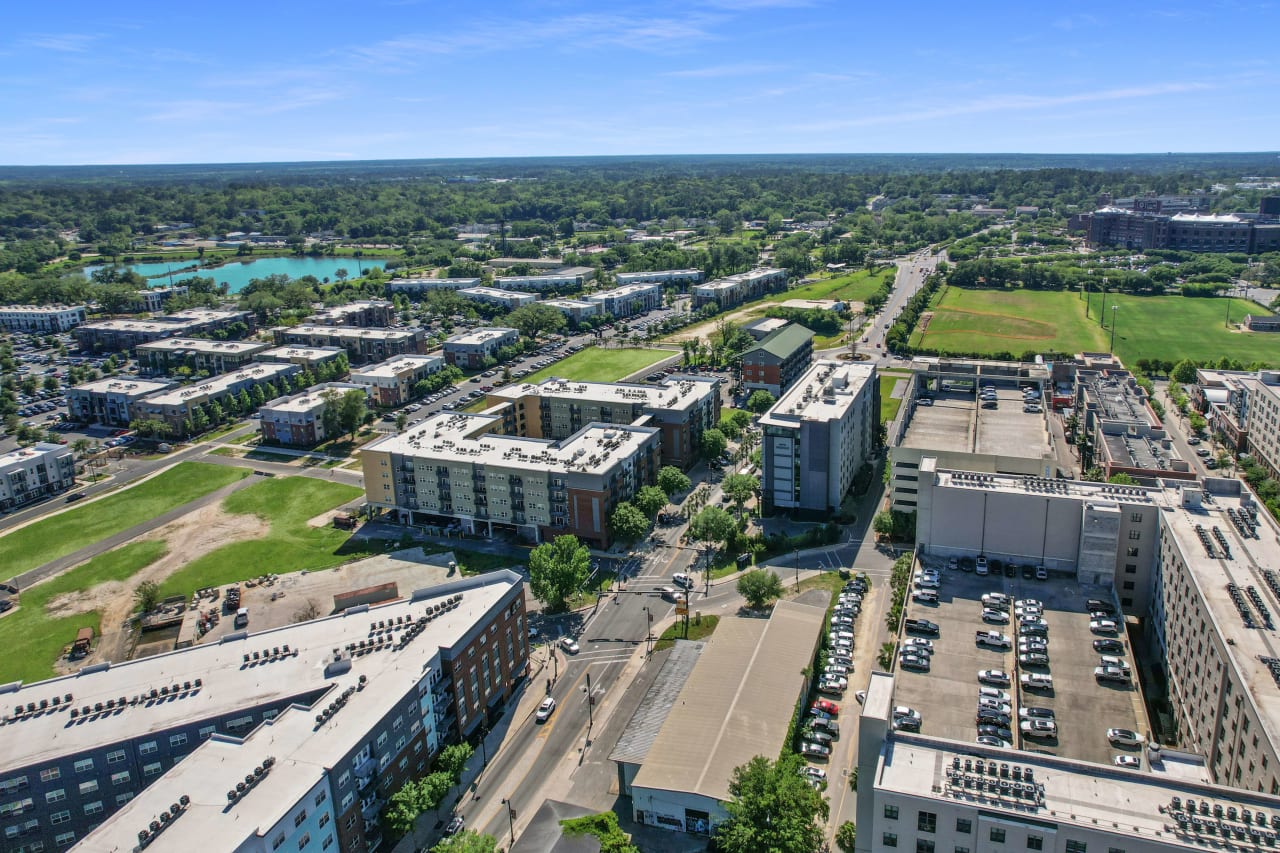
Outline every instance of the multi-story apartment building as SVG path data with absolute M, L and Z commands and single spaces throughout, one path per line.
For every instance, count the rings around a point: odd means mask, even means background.
M 664 285 L 686 286 L 701 283 L 705 277 L 700 269 L 679 269 L 673 270 L 619 273 L 615 276 L 617 285 L 621 286 L 642 283 L 654 283 Z
M 346 348 L 334 346 L 311 347 L 305 346 L 283 346 L 265 350 L 253 356 L 255 361 L 264 362 L 292 363 L 313 372 L 322 365 L 349 361 Z
M 1268 470 L 1273 477 L 1280 477 L 1280 371 L 1262 369 L 1249 385 L 1247 418 L 1249 451 L 1258 463 Z
M 470 300 L 499 307 L 509 311 L 538 301 L 538 296 L 532 293 L 512 291 L 489 287 L 473 287 L 457 290 L 458 294 Z
M 351 364 L 359 364 L 381 361 L 394 355 L 424 353 L 427 345 L 425 331 L 419 328 L 378 329 L 341 326 L 326 326 L 302 324 L 292 327 L 282 327 L 272 330 L 277 346 L 298 346 L 318 348 L 331 347 L 341 347 L 346 350 Z
M 225 409 L 227 398 L 243 390 L 252 394 L 254 388 L 261 388 L 270 399 L 279 395 L 280 381 L 300 372 L 298 365 L 275 363 L 256 363 L 237 371 L 213 377 L 197 385 L 182 386 L 151 394 L 133 404 L 132 410 L 136 417 L 163 420 L 179 434 L 186 434 L 188 423 L 194 423 L 194 414 L 197 407 L 204 407 L 216 402 Z
M 157 313 L 163 311 L 168 303 L 177 298 L 185 299 L 190 289 L 184 285 L 174 285 L 164 287 L 150 288 L 138 291 L 138 310 L 150 313 Z
M 297 394 L 279 397 L 264 403 L 259 409 L 260 432 L 264 441 L 272 443 L 304 447 L 310 447 L 337 436 L 326 431 L 324 414 L 330 403 L 350 391 L 368 392 L 366 386 L 353 383 L 336 382 L 317 385 Z
M 55 305 L 39 306 L 11 306 L 0 306 L 0 327 L 13 332 L 48 334 L 68 331 L 86 322 L 86 307 L 82 305 L 72 306 Z
M 744 273 L 729 276 L 710 282 L 693 286 L 692 291 L 693 308 L 697 309 L 705 305 L 712 304 L 724 309 L 757 299 L 772 291 L 784 289 L 787 283 L 788 275 L 786 269 L 761 268 Z
M 75 482 L 74 456 L 70 449 L 62 445 L 40 442 L 28 447 L 18 448 L 0 456 L 0 510 L 8 511 L 34 501 L 60 492 L 73 486 Z
M 745 351 L 741 356 L 743 385 L 746 391 L 764 390 L 776 397 L 780 396 L 801 376 L 807 371 L 812 358 L 814 333 L 808 329 L 792 322 L 770 333 L 758 343 Z
M 761 494 L 766 507 L 824 512 L 839 508 L 860 467 L 872 456 L 878 441 L 879 385 L 874 364 L 818 360 L 775 404 L 759 421 L 763 430 Z
M 1194 405 L 1203 413 L 1211 433 L 1223 435 L 1226 444 L 1238 453 L 1248 452 L 1248 405 L 1257 376 L 1257 372 L 1220 370 L 1204 368 L 1197 370 L 1195 384 L 1187 389 Z
M 516 329 L 497 327 L 477 328 L 451 337 L 443 343 L 444 358 L 447 362 L 462 369 L 478 369 L 484 366 L 488 359 L 496 359 L 499 349 L 516 344 L 519 339 L 519 333 Z
M 616 504 L 631 499 L 640 487 L 654 482 L 660 459 L 661 433 L 656 427 L 590 423 L 561 441 L 501 434 L 505 419 L 495 414 L 438 413 L 400 433 L 366 446 L 361 455 L 369 505 L 393 513 L 402 524 L 459 525 L 464 532 L 490 534 L 505 529 L 533 542 L 563 534 L 573 534 L 599 547 L 610 546 L 609 519 Z
M 105 378 L 70 388 L 66 394 L 67 406 L 72 420 L 118 427 L 127 427 L 138 415 L 137 405 L 147 396 L 164 391 L 174 386 L 174 382 L 154 380 Z
M 624 318 L 661 307 L 662 303 L 662 286 L 654 283 L 636 283 L 623 285 L 610 290 L 600 291 L 586 295 L 583 299 L 600 304 L 603 312 L 617 318 Z
M 479 278 L 447 278 L 443 279 L 429 278 L 407 278 L 388 281 L 385 287 L 386 295 L 403 294 L 411 298 L 421 298 L 430 291 L 439 289 L 458 290 L 479 286 L 483 280 Z
M 500 571 L 421 590 L 391 604 L 354 607 L 336 615 L 260 632 L 240 631 L 209 643 L 36 683 L 7 686 L 6 736 L 0 750 L 0 798 L 5 850 L 59 850 L 77 843 L 88 850 L 137 849 L 141 838 L 151 851 L 191 849 L 265 851 L 282 848 L 303 853 L 366 853 L 382 845 L 380 811 L 406 780 L 423 775 L 443 745 L 474 732 L 484 721 L 495 719 L 526 672 L 528 658 L 523 585 L 517 574 Z M 153 823 L 163 810 L 170 818 Z
M 366 388 L 372 401 L 381 406 L 398 406 L 409 402 L 413 398 L 412 388 L 417 383 L 444 368 L 444 359 L 439 356 L 404 355 L 394 357 L 383 362 L 352 372 L 351 381 Z
M 135 351 L 141 370 L 153 373 L 167 373 L 179 367 L 187 367 L 194 371 L 206 371 L 212 373 L 222 373 L 237 369 L 253 361 L 256 355 L 270 349 L 270 344 L 260 341 L 224 341 L 196 338 L 167 338 L 136 346 Z
M 1090 246 L 1120 246 L 1131 250 L 1170 249 L 1189 251 L 1257 253 L 1276 251 L 1280 246 L 1280 222 L 1255 215 L 1179 213 L 1173 215 L 1112 207 L 1106 207 L 1089 214 L 1073 217 L 1073 224 L 1086 232 Z
M 1146 394 L 1129 371 L 1116 368 L 1080 369 L 1076 371 L 1076 410 L 1081 426 L 1091 437 L 1092 465 L 1102 467 L 1105 480 L 1120 473 L 1136 477 L 1195 478 L 1195 472 L 1187 460 L 1180 458 L 1162 422 L 1151 406 Z
M 579 290 L 595 278 L 595 270 L 590 267 L 570 267 L 543 274 L 520 276 L 496 276 L 493 280 L 495 287 L 508 290 L 543 292 L 554 290 Z
M 73 331 L 81 350 L 107 352 L 133 350 L 139 345 L 166 338 L 210 335 L 221 332 L 233 337 L 240 332 L 252 332 L 256 325 L 254 312 L 243 311 L 204 309 L 189 309 L 147 320 L 109 320 L 83 324 Z
M 314 313 L 311 318 L 311 322 L 318 325 L 361 327 L 384 327 L 391 326 L 397 317 L 394 304 L 386 300 L 373 299 L 361 300 L 346 304 L 324 308 Z
M 544 305 L 555 308 L 564 313 L 571 323 L 576 325 L 586 319 L 601 316 L 602 312 L 600 303 L 586 300 L 568 299 L 550 299 L 542 301 Z
M 681 376 L 666 379 L 661 385 L 637 385 L 578 382 L 550 379 L 539 384 L 527 383 L 509 385 L 491 392 L 487 398 L 490 405 L 508 404 L 504 409 L 487 411 L 502 416 L 504 433 L 543 439 L 566 439 L 591 423 L 614 424 L 641 424 L 661 430 L 662 464 L 688 468 L 698 461 L 702 432 L 714 427 L 719 418 L 719 380 L 710 376 Z

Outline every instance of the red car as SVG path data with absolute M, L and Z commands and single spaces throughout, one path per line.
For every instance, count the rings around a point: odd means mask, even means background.
M 811 708 L 833 715 L 839 715 L 839 706 L 835 703 L 829 700 L 823 699 L 818 699 L 812 704 Z

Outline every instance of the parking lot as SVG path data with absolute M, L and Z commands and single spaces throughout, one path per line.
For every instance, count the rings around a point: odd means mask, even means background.
M 1106 738 L 1106 728 L 1117 727 L 1146 733 L 1148 728 L 1136 680 L 1129 686 L 1098 683 L 1093 675 L 1100 656 L 1092 641 L 1109 636 L 1125 644 L 1124 659 L 1136 666 L 1123 633 L 1099 636 L 1091 633 L 1086 605 L 1088 598 L 1111 598 L 1094 587 L 1082 587 L 1072 578 L 1054 575 L 1045 581 L 993 574 L 984 577 L 946 567 L 946 561 L 934 559 L 928 564 L 942 573 L 937 605 L 908 602 L 907 618 L 927 619 L 940 625 L 928 673 L 898 670 L 894 705 L 913 707 L 922 714 L 922 733 L 969 743 L 975 742 L 979 670 L 1003 669 L 1013 680 L 1007 688 L 1013 708 L 1012 731 L 1014 746 L 1109 765 L 1118 754 L 1140 755 L 1140 749 L 1112 746 Z M 1011 615 L 1009 624 L 988 624 L 982 620 L 982 595 L 995 592 L 1007 594 L 1011 600 L 1034 598 L 1044 603 L 1044 619 L 1048 624 L 1048 666 L 1022 666 L 1017 661 L 1017 619 Z M 1025 738 L 1017 729 L 1019 709 L 1023 707 L 1052 709 L 1059 729 L 1055 738 Z M 976 644 L 975 631 L 994 630 L 1013 638 L 1014 648 L 1003 651 Z M 1052 690 L 1024 690 L 1019 681 L 1023 672 L 1052 675 Z

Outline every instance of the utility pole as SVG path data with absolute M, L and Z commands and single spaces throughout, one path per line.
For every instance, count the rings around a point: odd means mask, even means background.
M 590 674 L 589 670 L 586 674 L 586 687 L 587 701 L 589 716 L 589 731 L 593 726 L 593 714 L 594 696 L 592 692 Z
M 800 585 L 798 559 L 798 548 L 794 550 L 794 557 L 795 579 L 797 592 L 800 589 Z
M 1112 315 L 1111 337 L 1109 351 L 1114 355 L 1114 344 L 1116 329 L 1116 311 L 1118 306 L 1114 304 L 1111 307 Z

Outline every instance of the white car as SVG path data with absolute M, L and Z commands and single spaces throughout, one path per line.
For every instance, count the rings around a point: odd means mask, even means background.
M 865 703 L 867 691 L 863 690 L 860 690 L 855 693 L 855 698 L 859 704 Z
M 1042 601 L 1031 598 L 1024 599 L 1020 599 L 1014 602 L 1016 608 L 1032 608 L 1043 609 L 1044 606 Z
M 1029 737 L 1055 737 L 1057 733 L 1056 721 L 1049 719 L 1032 718 L 1034 719 L 1023 719 L 1020 724 L 1019 728 L 1023 735 Z
M 987 700 L 979 699 L 978 706 L 978 710 L 988 712 L 1003 714 L 1012 714 L 1012 706 L 1007 703 L 1003 703 L 996 700 Z
M 816 782 L 825 782 L 827 778 L 826 770 L 810 765 L 801 768 L 801 774 L 810 780 Z
M 984 607 L 997 608 L 1003 609 L 1008 607 L 1010 597 L 1002 593 L 988 593 L 983 595 L 981 600 Z
M 1109 741 L 1114 744 L 1133 746 L 1141 745 L 1144 742 L 1142 736 L 1131 730 L 1120 728 L 1111 728 L 1107 730 L 1107 737 Z
M 933 652 L 933 642 L 925 638 L 911 637 L 903 641 L 903 648 L 919 651 Z
M 1116 755 L 1113 760 L 1115 766 L 1124 768 L 1137 769 L 1141 769 L 1141 759 L 1136 756 L 1130 755 Z
M 924 577 L 915 579 L 915 585 L 917 589 L 924 589 L 935 590 L 941 587 L 939 579 L 931 577 Z
M 978 691 L 979 700 L 993 700 L 1006 703 L 1010 701 L 1010 694 L 1006 691 L 991 687 L 981 686 Z
M 1008 673 L 1002 670 L 994 669 L 979 670 L 978 679 L 981 684 L 992 685 L 1002 687 L 1006 687 L 1010 685 L 1011 679 Z
M 918 589 L 912 594 L 912 599 L 919 603 L 938 603 L 938 595 L 936 591 L 929 589 Z
M 1036 673 L 1023 673 L 1019 679 L 1024 690 L 1049 690 L 1053 688 L 1053 680 L 1052 675 Z
M 1008 624 L 1009 620 L 1009 615 L 1002 610 L 987 608 L 982 611 L 982 621 L 994 624 Z
M 1090 622 L 1090 631 L 1096 634 L 1115 634 L 1117 631 L 1117 624 L 1115 621 L 1106 619 L 1095 619 Z
M 560 643 L 561 648 L 568 654 L 577 654 L 580 650 L 579 644 L 571 637 L 566 636 L 561 638 Z
M 545 722 L 552 714 L 556 708 L 556 702 L 554 698 L 550 697 L 546 697 L 539 705 L 536 712 L 535 717 L 538 722 Z
M 840 664 L 832 663 L 828 663 L 824 671 L 824 675 L 841 676 L 847 676 L 850 671 L 850 667 Z

